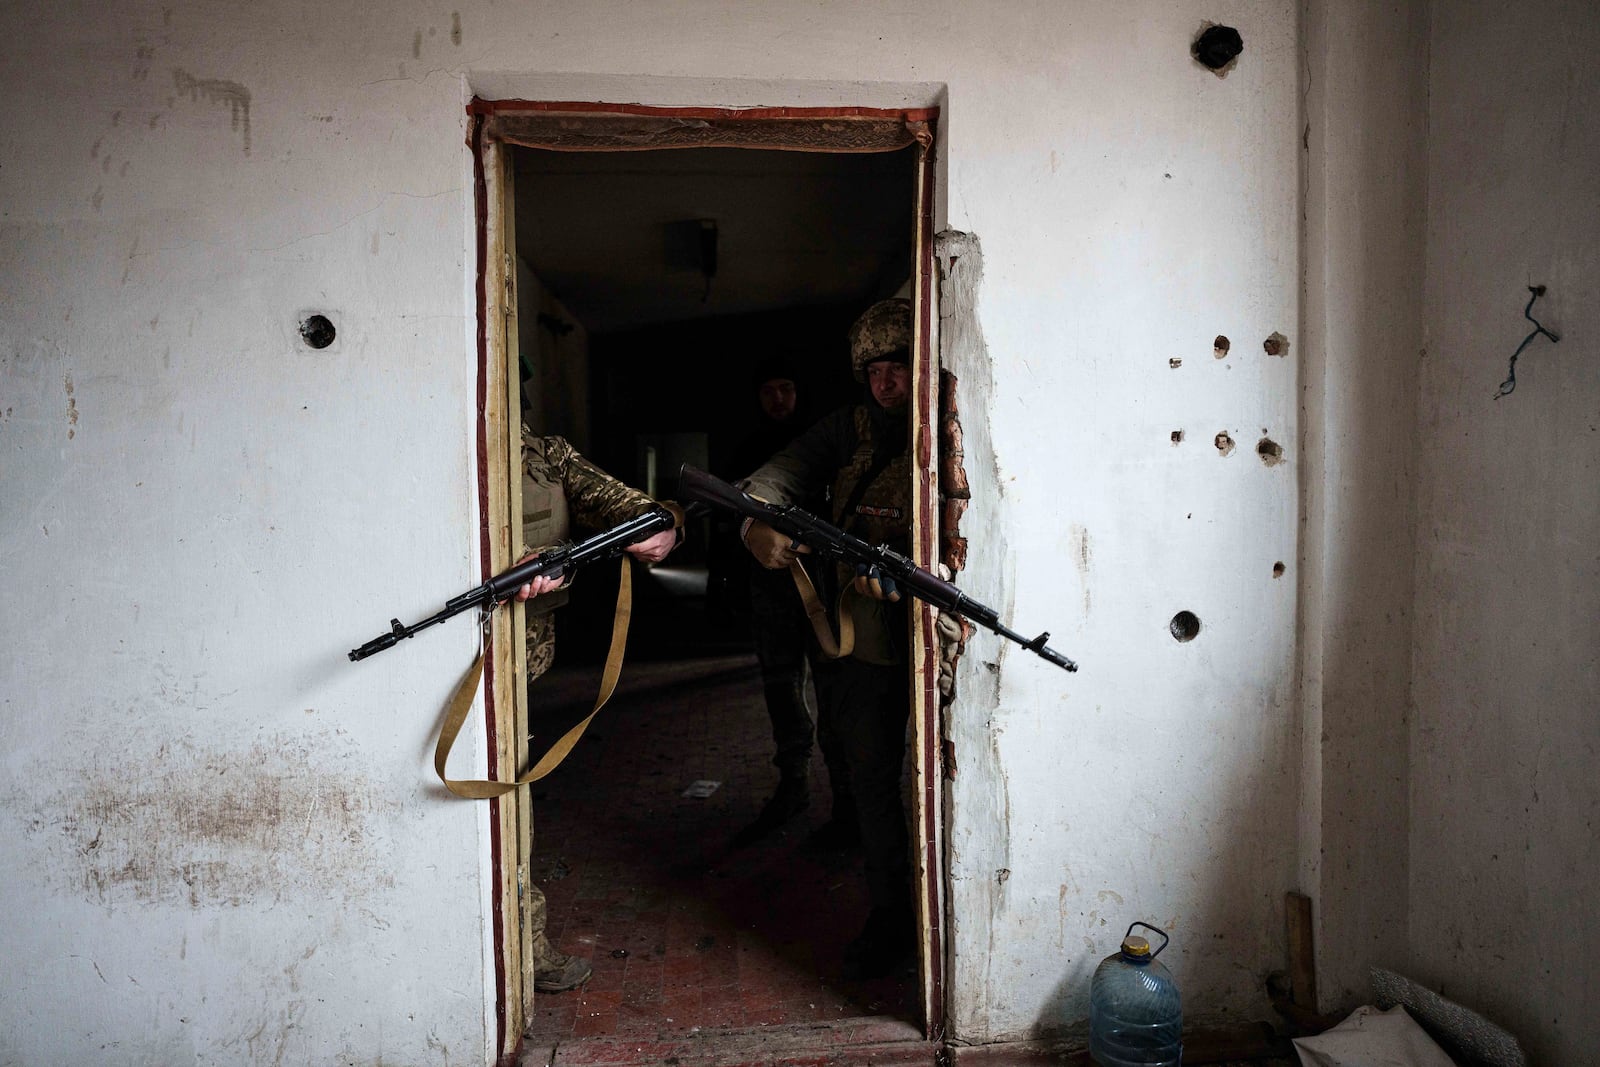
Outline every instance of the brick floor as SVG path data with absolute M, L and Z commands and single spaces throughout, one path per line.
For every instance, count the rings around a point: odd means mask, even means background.
M 843 945 L 858 932 L 868 907 L 858 854 L 822 854 L 806 845 L 806 835 L 827 817 L 826 771 L 814 760 L 813 807 L 777 836 L 742 851 L 729 846 L 734 832 L 754 818 L 776 779 L 754 656 L 725 654 L 626 664 L 619 691 L 560 770 L 534 787 L 534 878 L 548 896 L 550 936 L 561 950 L 591 958 L 595 976 L 581 991 L 536 997 L 521 1064 L 932 1063 L 932 1047 L 921 1042 L 912 973 L 868 983 L 842 978 Z M 597 668 L 559 666 L 536 685 L 535 751 L 541 750 L 588 710 L 599 677 Z M 720 783 L 706 799 L 683 797 L 684 790 L 700 779 Z M 837 1058 L 851 1047 L 865 1058 Z

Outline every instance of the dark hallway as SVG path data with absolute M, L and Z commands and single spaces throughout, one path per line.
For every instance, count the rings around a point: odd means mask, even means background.
M 653 572 L 635 567 L 633 624 L 619 690 L 564 765 L 533 788 L 532 878 L 547 896 L 549 936 L 560 951 L 591 959 L 594 976 L 581 990 L 535 997 L 524 1064 L 758 1063 L 737 1049 L 807 1031 L 796 1047 L 891 1048 L 873 1062 L 928 1062 L 915 969 L 869 982 L 845 981 L 845 946 L 860 933 L 870 909 L 859 852 L 820 850 L 807 839 L 829 816 L 827 771 L 819 754 L 812 758 L 811 808 L 752 847 L 734 850 L 733 837 L 754 820 L 779 779 L 742 576 L 751 565 L 732 522 L 693 519 L 686 543 Z M 782 442 L 752 454 L 766 426 L 755 388 L 770 378 L 788 379 L 798 394 L 789 436 L 861 391 L 851 376 L 847 330 L 869 303 L 910 287 L 916 152 L 907 141 L 892 151 L 826 153 L 715 148 L 630 152 L 514 150 L 523 420 L 536 433 L 561 433 L 604 470 L 660 499 L 673 497 L 678 464 L 687 460 L 733 480 L 749 473 Z M 596 692 L 615 601 L 616 568 L 587 570 L 557 618 L 556 666 L 530 689 L 530 725 L 536 757 L 589 711 Z

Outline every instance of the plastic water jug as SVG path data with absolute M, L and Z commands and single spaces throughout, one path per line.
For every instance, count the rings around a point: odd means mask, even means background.
M 1103 959 L 1092 977 L 1090 992 L 1090 1051 L 1093 1061 L 1102 1067 L 1178 1067 L 1181 1063 L 1181 1036 L 1182 1018 L 1179 991 L 1169 970 L 1154 959 L 1170 942 L 1166 933 L 1146 923 L 1136 922 L 1129 927 L 1118 952 Z M 1147 938 L 1132 934 L 1138 926 L 1161 936 L 1162 944 L 1152 953 Z

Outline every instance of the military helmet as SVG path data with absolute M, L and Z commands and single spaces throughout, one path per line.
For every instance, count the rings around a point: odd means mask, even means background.
M 858 381 L 866 381 L 865 369 L 870 362 L 898 352 L 904 353 L 899 358 L 905 362 L 910 363 L 909 352 L 912 340 L 912 307 L 910 299 L 893 298 L 880 301 L 872 305 L 858 318 L 849 331 L 853 374 Z

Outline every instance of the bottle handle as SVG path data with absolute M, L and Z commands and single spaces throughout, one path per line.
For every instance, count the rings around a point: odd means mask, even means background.
M 1131 935 L 1134 929 L 1141 926 L 1160 935 L 1162 939 L 1162 944 L 1158 949 L 1151 953 L 1150 958 L 1152 960 L 1161 953 L 1160 952 L 1166 948 L 1170 940 L 1167 934 L 1162 930 L 1150 924 L 1140 921 L 1136 921 L 1129 926 L 1124 938 Z

